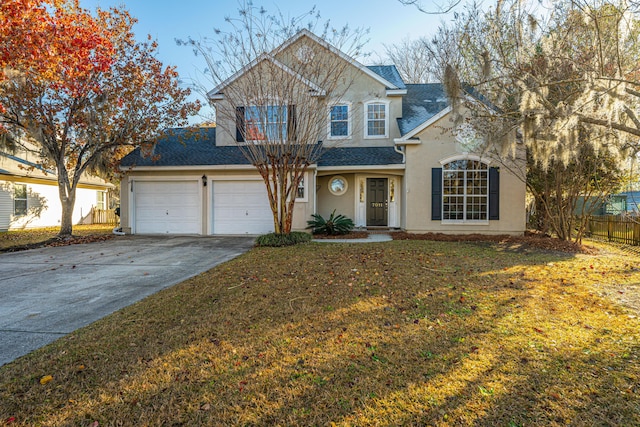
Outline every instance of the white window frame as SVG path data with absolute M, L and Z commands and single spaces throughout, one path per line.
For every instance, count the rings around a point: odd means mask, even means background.
M 295 201 L 298 202 L 308 202 L 308 188 L 309 190 L 308 181 L 308 173 L 304 173 L 300 184 L 296 190 L 295 189 L 296 193 Z M 298 196 L 298 191 L 303 188 L 303 196 L 301 197 Z
M 14 183 L 13 200 L 13 217 L 21 217 L 27 215 L 28 209 L 28 189 L 27 184 L 18 183 Z M 25 208 L 23 213 L 16 213 L 16 201 L 24 201 Z M 18 198 L 16 195 L 16 190 L 18 186 L 23 187 L 25 196 Z
M 442 210 L 442 223 L 455 224 L 489 224 L 489 163 L 473 156 L 475 158 L 453 158 L 441 163 L 442 165 L 442 180 L 441 184 L 442 192 L 441 198 Z M 468 172 L 483 172 L 486 174 L 485 183 L 485 194 L 469 194 L 467 185 L 469 181 Z M 445 197 L 462 197 L 462 219 L 455 219 L 445 218 Z M 453 172 L 458 173 L 462 172 L 462 180 L 463 182 L 462 193 L 458 195 L 445 193 L 445 182 L 447 178 L 447 172 Z M 470 198 L 484 198 L 485 212 L 486 219 L 469 219 L 467 216 L 467 209 Z M 451 163 L 461 161 L 473 161 L 484 165 L 485 169 L 466 169 L 446 170 L 445 167 Z
M 351 139 L 352 135 L 352 104 L 349 102 L 338 102 L 337 104 L 331 105 L 328 112 L 327 125 L 327 131 L 328 139 L 333 140 L 347 139 Z M 331 116 L 333 107 L 341 107 L 346 105 L 347 109 L 347 135 L 332 135 L 332 118 Z
M 107 208 L 107 193 L 103 191 L 97 191 L 96 194 L 96 209 L 106 210 Z M 101 198 L 102 196 L 102 200 L 100 200 Z
M 387 139 L 389 136 L 389 118 L 390 102 L 383 100 L 373 100 L 364 103 L 364 139 Z M 383 105 L 385 113 L 384 122 L 384 135 L 369 135 L 369 119 L 368 115 L 369 111 L 369 106 L 373 105 Z M 371 119 L 374 120 L 381 120 L 379 119 Z
M 244 137 L 246 142 L 257 143 L 268 141 L 274 141 L 275 139 L 270 138 L 268 135 L 268 130 L 264 131 L 267 136 L 267 139 L 252 139 L 249 130 L 249 122 L 248 115 L 250 110 L 253 109 L 263 109 L 275 108 L 284 109 L 284 122 L 277 121 L 273 122 L 269 122 L 268 119 L 264 124 L 259 114 L 257 127 L 264 126 L 268 129 L 270 126 L 282 124 L 284 129 L 283 142 L 287 142 L 288 134 L 289 106 L 277 102 L 263 105 L 256 104 L 244 105 Z

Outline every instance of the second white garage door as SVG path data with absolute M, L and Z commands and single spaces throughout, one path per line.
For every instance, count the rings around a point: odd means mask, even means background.
M 135 202 L 135 234 L 153 234 L 157 233 L 168 234 L 198 234 L 202 233 L 201 222 L 201 199 L 198 180 L 192 181 L 138 181 L 134 182 Z
M 265 234 L 273 231 L 273 218 L 266 192 L 265 183 L 255 180 L 247 181 L 213 181 L 212 190 L 212 208 L 213 234 Z

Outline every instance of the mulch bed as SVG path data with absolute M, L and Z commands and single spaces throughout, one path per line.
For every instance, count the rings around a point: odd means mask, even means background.
M 494 242 L 510 246 L 517 246 L 523 249 L 531 248 L 570 253 L 596 254 L 598 252 L 596 248 L 576 243 L 572 241 L 566 241 L 551 237 L 542 233 L 530 232 L 526 232 L 524 236 L 470 234 L 456 235 L 437 233 L 430 233 L 418 234 L 403 232 L 395 232 L 390 234 L 394 240 L 422 240 L 456 242 Z
M 54 237 L 45 241 L 23 245 L 19 245 L 6 248 L 0 249 L 0 253 L 5 252 L 14 252 L 26 250 L 35 249 L 46 247 L 51 247 L 64 246 L 97 242 L 113 239 L 114 235 L 88 235 L 86 236 L 73 236 L 65 238 Z
M 355 239 L 368 238 L 369 233 L 365 231 L 354 231 L 347 234 L 335 235 L 318 234 L 313 236 L 314 239 Z

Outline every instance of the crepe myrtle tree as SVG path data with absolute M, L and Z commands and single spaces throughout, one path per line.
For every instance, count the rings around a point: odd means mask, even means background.
M 297 191 L 309 166 L 317 162 L 323 149 L 321 142 L 327 137 L 327 121 L 332 107 L 341 100 L 353 81 L 356 69 L 351 58 L 359 55 L 362 47 L 361 40 L 364 31 L 346 27 L 339 29 L 332 28 L 329 23 L 319 25 L 319 15 L 315 10 L 291 19 L 268 14 L 265 10 L 248 3 L 242 5 L 237 19 L 227 19 L 228 30 L 216 30 L 214 38 L 179 40 L 179 45 L 187 45 L 206 60 L 207 68 L 197 85 L 213 104 L 219 131 L 226 132 L 261 176 L 265 184 L 273 219 L 275 234 L 291 233 L 294 207 Z
M 134 147 L 152 143 L 161 128 L 186 124 L 188 115 L 198 112 L 199 103 L 185 102 L 190 91 L 179 87 L 175 67 L 165 67 L 155 57 L 157 46 L 155 41 L 137 42 L 132 31 L 135 21 L 125 9 L 98 10 L 93 15 L 73 0 L 3 0 L 0 4 L 0 71 L 0 132 L 12 135 L 0 141 L 11 141 L 15 149 L 24 150 L 36 154 L 43 169 L 56 171 L 62 213 L 59 238 L 72 235 L 72 216 L 78 183 L 84 174 L 108 174 L 122 157 Z

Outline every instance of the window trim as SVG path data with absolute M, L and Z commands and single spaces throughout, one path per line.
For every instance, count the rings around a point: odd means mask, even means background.
M 337 140 L 352 139 L 352 102 L 339 102 L 330 106 L 329 108 L 327 120 L 327 139 L 332 140 Z M 332 124 L 333 122 L 331 118 L 332 110 L 335 107 L 339 107 L 342 106 L 347 106 L 347 135 L 332 135 Z
M 28 211 L 28 188 L 27 184 L 19 183 L 14 183 L 13 194 L 13 216 L 17 218 L 18 217 L 22 217 L 27 215 Z M 24 212 L 20 213 L 16 213 L 16 201 L 24 201 Z M 24 198 L 18 198 L 16 195 L 16 188 L 19 186 L 24 188 Z
M 385 139 L 389 138 L 389 129 L 390 101 L 376 99 L 364 103 L 364 139 Z M 383 105 L 385 110 L 384 126 L 385 128 L 384 135 L 369 135 L 369 125 L 368 110 L 370 105 Z
M 289 109 L 288 105 L 282 105 L 277 103 L 275 104 L 268 104 L 262 105 L 254 104 L 245 106 L 244 111 L 245 141 L 252 143 L 259 143 L 267 141 L 274 141 L 269 137 L 269 133 L 268 129 L 272 126 L 282 127 L 284 134 L 283 142 L 286 142 L 288 138 L 289 124 Z M 267 135 L 266 139 L 257 139 L 249 138 L 247 127 L 250 121 L 248 120 L 247 115 L 252 109 L 256 109 L 259 114 L 259 119 L 257 125 L 258 131 L 262 124 L 266 129 L 262 130 L 262 134 Z M 284 121 L 269 122 L 268 119 L 269 115 L 268 108 L 276 108 L 284 111 Z M 262 122 L 260 109 L 265 108 L 267 120 L 264 124 Z M 283 113 L 275 113 L 279 115 Z
M 296 193 L 295 202 L 308 202 L 308 192 L 309 188 L 308 183 L 308 179 L 309 173 L 305 172 L 302 177 L 301 183 L 302 185 L 295 189 Z M 298 189 L 303 188 L 304 193 L 303 197 L 299 197 L 298 194 Z
M 441 191 L 440 199 L 441 201 L 441 224 L 458 225 L 489 225 L 490 217 L 490 166 L 488 162 L 484 161 L 478 156 L 456 156 L 440 162 L 442 166 L 441 179 L 440 185 Z M 475 161 L 484 165 L 486 169 L 458 169 L 458 171 L 463 171 L 464 175 L 463 180 L 464 185 L 462 194 L 463 198 L 463 207 L 462 211 L 464 219 L 445 219 L 445 197 L 452 196 L 445 193 L 445 175 L 447 171 L 443 166 L 460 160 L 471 161 Z M 467 209 L 468 197 L 477 195 L 467 193 L 467 171 L 486 171 L 486 194 L 479 196 L 484 196 L 486 209 L 486 219 L 467 219 Z
M 328 182 L 327 186 L 330 193 L 335 196 L 341 196 L 345 194 L 347 192 L 349 185 L 348 181 L 344 176 L 340 175 L 334 175 L 332 176 L 331 176 Z M 342 191 L 334 191 L 332 188 L 332 182 L 337 179 L 341 179 L 344 183 L 344 187 Z

